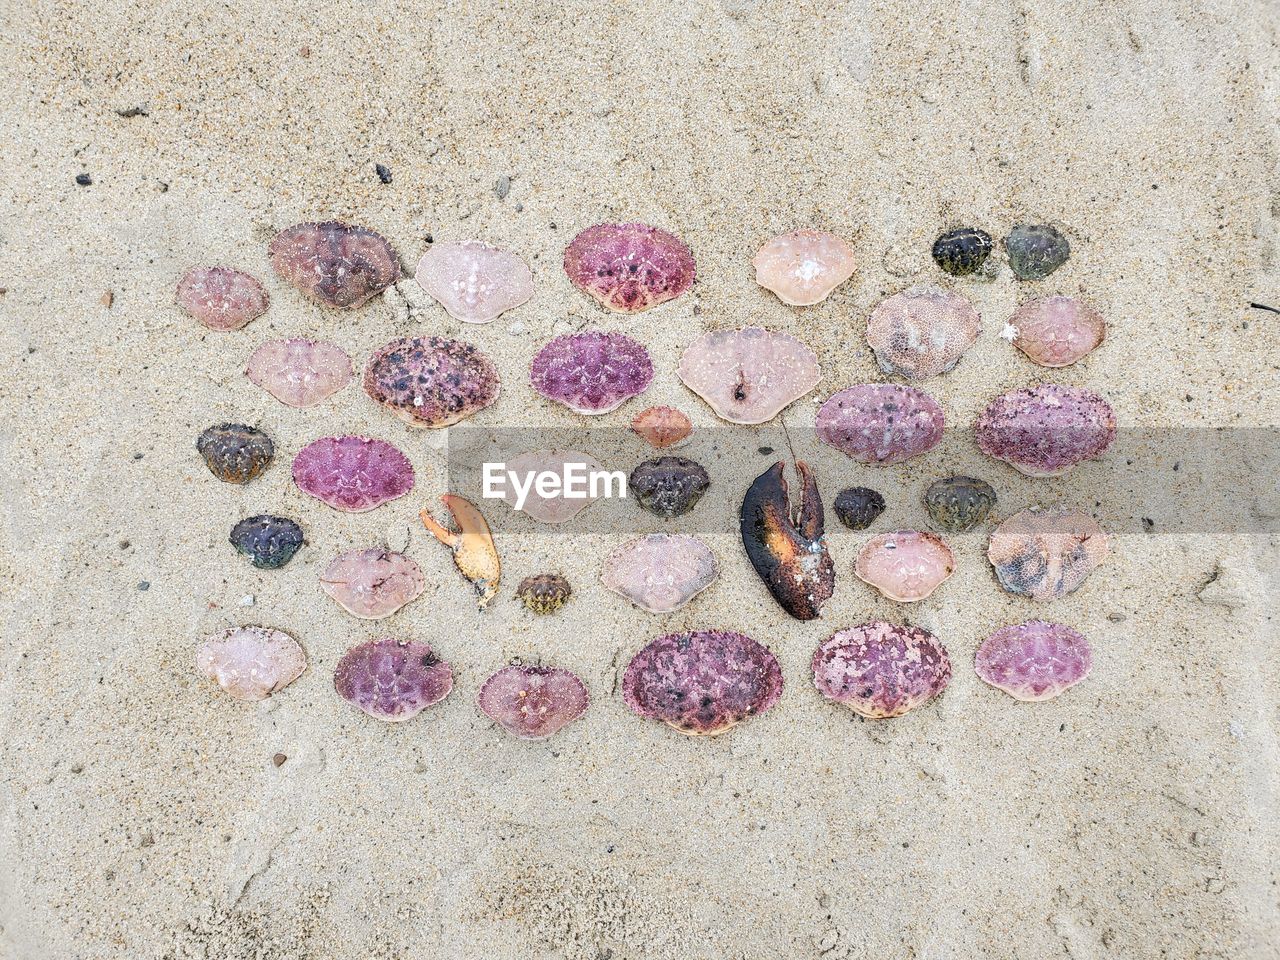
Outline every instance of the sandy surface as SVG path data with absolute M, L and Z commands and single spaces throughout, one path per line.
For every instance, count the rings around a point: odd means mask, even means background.
M 361 359 L 394 334 L 462 334 L 495 357 L 506 385 L 479 427 L 574 427 L 527 387 L 527 361 L 551 333 L 587 323 L 632 332 L 651 347 L 659 373 L 649 398 L 679 404 L 711 438 L 714 418 L 673 376 L 680 349 L 702 331 L 753 321 L 796 334 L 819 350 L 825 375 L 815 397 L 878 376 L 861 338 L 869 307 L 915 280 L 938 281 L 928 246 L 942 227 L 1050 220 L 1066 228 L 1077 255 L 1033 292 L 1085 293 L 1109 318 L 1109 341 L 1077 368 L 1037 371 L 997 336 L 1003 320 L 1029 291 L 1003 267 L 991 282 L 956 283 L 985 314 L 984 335 L 955 371 L 927 385 L 961 427 L 999 390 L 1043 380 L 1094 387 L 1152 450 L 1181 429 L 1276 426 L 1277 316 L 1247 306 L 1277 300 L 1278 15 L 1267 2 L 770 3 L 522 4 L 6 3 L 0 42 L 0 241 L 5 623 L 0 670 L 0 951 L 5 958 L 778 958 L 1278 958 L 1280 950 L 1275 589 L 1274 472 L 1249 463 L 1258 487 L 1234 492 L 1254 528 L 1143 531 L 1140 515 L 1196 513 L 1204 478 L 1187 477 L 1184 500 L 1115 512 L 1115 556 L 1081 591 L 1046 610 L 998 591 L 977 536 L 956 539 L 960 572 L 931 599 L 908 610 L 875 598 L 849 571 L 860 536 L 832 531 L 840 579 L 823 621 L 792 622 L 765 593 L 737 543 L 733 515 L 743 488 L 785 444 L 778 421 L 706 453 L 718 490 L 694 514 L 721 562 L 722 579 L 685 611 L 660 619 L 631 608 L 597 583 L 600 560 L 630 529 L 547 536 L 526 522 L 504 526 L 505 592 L 484 615 L 414 513 L 444 491 L 442 447 L 380 412 L 355 386 L 309 412 L 284 408 L 241 376 L 247 354 L 273 336 L 323 335 Z M 354 314 L 321 311 L 270 276 L 265 243 L 282 226 L 332 215 L 381 230 L 411 265 L 434 238 L 480 237 L 521 252 L 535 269 L 536 299 L 490 326 L 462 328 L 408 281 Z M 613 691 L 621 664 L 665 630 L 714 625 L 743 629 L 776 650 L 789 685 L 777 709 L 714 741 L 690 739 L 632 716 Z M 940 700 L 899 720 L 870 724 L 820 699 L 805 673 L 812 647 L 835 628 L 878 616 L 924 624 L 949 644 L 957 674 Z M 572 289 L 558 267 L 563 246 L 583 226 L 617 217 L 650 220 L 687 237 L 699 261 L 694 294 L 635 320 L 608 316 Z M 798 453 L 814 456 L 827 503 L 841 485 L 871 481 L 894 493 L 883 527 L 920 524 L 919 490 L 948 469 L 980 470 L 1011 509 L 1047 492 L 1107 511 L 1097 464 L 1040 488 L 965 446 L 878 474 L 811 448 L 812 401 L 784 414 Z M 456 668 L 456 693 L 409 725 L 367 720 L 333 695 L 331 671 L 346 646 L 384 632 L 430 639 Z M 1087 684 L 1046 705 L 1017 705 L 972 675 L 972 651 L 992 628 L 1040 614 L 1075 625 L 1095 642 L 1098 666 Z M 420 472 L 413 497 L 363 516 L 339 516 L 291 487 L 287 462 L 311 438 L 366 431 L 402 444 Z M 516 654 L 579 671 L 595 696 L 587 716 L 547 744 L 515 742 L 475 712 L 473 694 L 488 673 Z M 285 628 L 304 644 L 312 666 L 295 685 L 258 707 L 228 700 L 191 669 L 198 638 L 241 621 Z M 316 575 L 338 550 L 404 536 L 431 581 L 425 596 L 382 626 L 350 619 L 320 592 Z M 794 311 L 755 286 L 747 259 L 773 232 L 813 224 L 850 238 L 861 268 L 827 304 Z M 274 299 L 270 312 L 237 334 L 208 333 L 171 305 L 175 280 L 188 265 L 223 261 L 261 276 Z M 247 488 L 216 483 L 192 449 L 199 430 L 226 419 L 262 424 L 279 445 L 278 463 Z M 234 520 L 269 509 L 299 518 L 309 544 L 284 571 L 255 572 L 225 542 Z M 578 594 L 558 617 L 536 620 L 510 597 L 522 575 L 563 569 Z M 634 401 L 606 419 L 619 428 L 640 408 Z

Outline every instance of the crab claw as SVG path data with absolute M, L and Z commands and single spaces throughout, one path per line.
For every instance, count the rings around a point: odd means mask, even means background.
M 788 496 L 788 486 L 784 475 L 785 461 L 780 461 L 754 480 L 745 495 L 740 516 L 742 541 L 752 565 L 780 605 L 797 620 L 811 620 L 818 617 L 822 606 L 833 594 L 835 569 L 824 539 L 824 511 L 813 474 L 805 461 L 795 461 L 802 487 L 798 504 L 794 510 Z
M 484 609 L 497 592 L 500 578 L 500 561 L 488 525 L 479 509 L 467 499 L 454 494 L 445 494 L 440 498 L 452 516 L 457 533 L 440 524 L 428 509 L 420 511 L 420 517 L 427 529 L 443 544 L 451 548 L 455 564 L 462 573 L 473 585 L 477 593 L 477 608 Z

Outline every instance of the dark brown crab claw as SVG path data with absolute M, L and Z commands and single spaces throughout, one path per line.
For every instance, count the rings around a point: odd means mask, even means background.
M 804 461 L 795 461 L 801 485 L 799 502 L 793 509 L 784 475 L 785 461 L 780 461 L 753 481 L 745 496 L 740 515 L 741 533 L 745 549 L 753 566 L 780 605 L 796 619 L 808 621 L 818 617 L 822 606 L 833 594 L 835 569 L 824 539 L 824 510 L 812 472 Z

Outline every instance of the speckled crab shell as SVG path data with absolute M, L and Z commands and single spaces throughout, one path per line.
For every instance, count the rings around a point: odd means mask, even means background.
M 320 438 L 300 450 L 293 461 L 292 476 L 299 489 L 341 512 L 359 513 L 374 509 L 409 492 L 414 484 L 414 470 L 407 457 L 391 444 L 379 439 L 356 436 Z
M 579 414 L 596 415 L 608 413 L 629 399 L 645 391 L 653 380 L 653 365 L 647 350 L 638 342 L 622 334 L 597 331 L 585 331 L 556 337 L 544 346 L 535 357 L 530 368 L 530 381 L 535 390 L 544 397 L 562 404 Z
M 606 223 L 587 228 L 577 235 L 564 251 L 564 269 L 574 286 L 610 310 L 627 313 L 638 313 L 679 297 L 691 288 L 696 272 L 693 255 L 688 246 L 672 233 L 641 223 Z
M 1068 626 L 1037 620 L 999 629 L 990 635 L 978 649 L 975 659 L 975 671 L 982 680 L 1021 701 L 1034 702 L 1052 699 L 1086 678 L 1092 669 L 1093 659 L 1091 646 L 1085 637 Z
M 627 664 L 622 683 L 624 702 L 641 717 L 662 721 L 680 732 L 692 735 L 715 735 L 725 731 L 747 717 L 767 712 L 781 696 L 784 678 L 778 661 L 768 649 L 746 635 L 734 631 L 700 630 L 665 635 L 648 644 Z
M 631 429 L 654 448 L 663 449 L 678 445 L 692 433 L 692 423 L 684 413 L 669 406 L 660 405 L 646 408 L 634 417 L 631 423 Z
M 802 229 L 776 236 L 763 245 L 752 260 L 758 284 L 773 292 L 784 303 L 795 306 L 807 306 L 822 302 L 833 290 L 852 276 L 855 264 L 853 251 L 844 240 L 828 232 L 810 229 Z
M 932 533 L 910 530 L 902 530 L 871 537 L 858 552 L 854 567 L 855 575 L 890 599 L 901 602 L 915 602 L 926 598 L 951 575 L 955 568 L 954 555 L 942 538 Z
M 267 310 L 269 303 L 268 295 L 257 279 L 241 271 L 224 267 L 193 267 L 185 272 L 177 285 L 176 301 L 181 308 L 207 328 L 220 332 L 234 331 L 243 327 Z
M 993 531 L 988 549 L 988 556 L 1000 584 L 1006 591 L 1041 601 L 1060 599 L 1081 587 L 1089 574 L 1105 560 L 1109 553 L 1108 538 L 1100 526 L 1086 513 L 1059 506 L 1045 509 L 1035 508 L 1021 511 L 1005 520 Z
M 345 309 L 356 309 L 397 281 L 400 275 L 399 260 L 393 248 L 382 236 L 368 229 L 335 221 L 297 224 L 278 233 L 269 245 L 270 260 L 277 274 L 309 298 L 322 305 Z
M 436 655 L 429 645 L 415 641 L 385 637 L 349 648 L 339 662 L 334 675 L 335 690 L 342 698 L 368 715 L 387 722 L 401 722 L 409 720 L 424 709 L 445 699 L 454 687 L 451 667 Z
M 1116 431 L 1115 415 L 1110 405 L 1093 391 L 1077 387 L 1043 384 L 1035 387 L 1011 390 L 996 397 L 979 416 L 975 426 L 975 437 L 982 452 L 996 459 L 1005 461 L 1024 474 L 1034 477 L 1048 477 L 1062 475 L 1081 462 L 1101 456 L 1113 441 Z
M 822 695 L 870 719 L 898 717 L 937 696 L 948 684 L 952 671 L 949 655 L 937 637 L 923 628 L 873 621 L 836 632 L 816 649 L 811 662 L 815 685 Z
M 245 484 L 261 475 L 274 459 L 274 444 L 266 433 L 255 427 L 243 424 L 225 423 L 208 427 L 197 437 L 196 448 L 212 474 L 224 482 Z
M 769 421 L 788 405 L 811 391 L 821 378 L 817 355 L 797 339 L 786 334 L 772 333 L 757 326 L 737 330 L 708 332 L 683 351 L 677 374 L 684 384 L 703 399 L 720 418 L 732 423 L 757 424 Z
M 857 461 L 878 466 L 894 465 L 925 453 L 942 439 L 944 415 L 941 407 L 930 395 L 916 388 L 891 384 L 860 384 L 835 393 L 820 407 L 815 420 L 815 428 L 819 439 Z
M 480 689 L 477 699 L 479 710 L 519 739 L 536 740 L 552 736 L 587 710 L 590 700 L 586 686 L 579 677 L 565 669 L 540 666 L 512 665 L 501 669 L 489 677 Z
M 971 303 L 962 296 L 934 287 L 925 286 L 912 288 L 889 297 L 879 303 L 871 313 L 867 327 L 867 338 L 882 371 L 913 381 L 923 380 L 951 370 L 968 347 L 976 341 L 981 329 L 981 317 Z
M 392 340 L 374 352 L 366 364 L 363 386 L 369 396 L 412 427 L 443 428 L 471 416 L 495 402 L 500 391 L 500 377 L 492 361 L 475 346 L 467 342 L 438 337 L 408 337 Z

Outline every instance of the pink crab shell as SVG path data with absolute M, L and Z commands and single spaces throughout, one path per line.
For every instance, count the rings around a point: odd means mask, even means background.
M 304 672 L 306 665 L 305 655 L 300 645 L 283 631 L 257 626 L 242 626 L 230 628 L 205 640 L 196 651 L 196 666 L 198 671 L 214 681 L 231 696 L 244 701 L 260 701 L 288 685 Z
M 251 382 L 264 389 L 282 403 L 295 408 L 306 408 L 321 402 L 341 390 L 354 377 L 351 358 L 335 344 L 299 338 L 269 341 L 258 347 L 251 356 L 244 372 Z
M 534 293 L 532 275 L 527 264 L 517 255 L 474 239 L 436 244 L 421 258 L 415 276 L 417 283 L 431 296 L 441 303 L 450 315 L 465 322 L 481 324 L 491 322 L 503 313 L 528 301 Z
M 247 273 L 226 267 L 193 267 L 185 272 L 177 285 L 176 301 L 181 308 L 209 329 L 224 332 L 240 329 L 265 312 L 269 304 L 269 298 L 259 281 Z
M 1064 597 L 1082 586 L 1089 574 L 1105 560 L 1109 553 L 1108 537 L 1098 523 L 1086 513 L 1059 506 L 1046 509 L 1035 508 L 1021 511 L 1005 520 L 992 532 L 987 554 L 1000 584 L 1006 591 L 1040 601 L 1050 601 Z
M 913 381 L 923 380 L 948 371 L 955 366 L 963 352 L 976 340 L 981 329 L 981 317 L 971 303 L 962 296 L 934 287 L 915 287 L 882 300 L 872 311 L 867 326 L 867 338 L 882 371 Z
M 682 534 L 655 533 L 628 541 L 612 553 L 604 563 L 601 579 L 605 586 L 649 613 L 664 614 L 679 610 L 714 582 L 719 574 L 719 567 L 709 547 L 696 537 Z
M 446 427 L 474 415 L 497 401 L 500 390 L 500 378 L 496 367 L 488 356 L 468 342 L 439 337 L 403 337 L 388 342 L 374 352 L 366 363 L 363 385 L 367 395 L 410 426 L 435 429 Z
M 1004 627 L 991 634 L 978 649 L 975 660 L 975 672 L 985 682 L 1007 693 L 1018 700 L 1032 702 L 1052 699 L 1086 678 L 1092 669 L 1092 650 L 1087 638 L 1068 626 L 1037 620 L 1033 620 L 1017 625 Z
M 606 414 L 647 389 L 653 378 L 653 365 L 647 350 L 638 342 L 620 333 L 587 331 L 558 336 L 545 345 L 536 355 L 530 367 L 530 379 L 533 387 L 542 396 L 565 405 L 577 413 L 588 415 Z
M 272 267 L 280 277 L 317 303 L 342 309 L 356 309 L 400 279 L 400 265 L 398 257 L 388 241 L 374 231 L 336 221 L 302 223 L 286 229 L 275 236 L 268 247 Z
M 511 734 L 521 739 L 536 740 L 549 737 L 586 712 L 590 699 L 586 686 L 575 674 L 565 669 L 536 666 L 511 665 L 496 672 L 482 685 L 477 698 L 479 709 Z
M 414 470 L 408 458 L 394 446 L 384 440 L 357 436 L 319 438 L 299 451 L 292 464 L 292 476 L 299 489 L 342 512 L 356 513 L 368 511 L 408 493 L 414 485 Z
M 537 450 L 522 454 L 506 462 L 507 475 L 514 475 L 516 482 L 508 479 L 503 488 L 502 498 L 511 508 L 525 513 L 531 518 L 542 523 L 561 524 L 570 521 L 598 498 L 591 494 L 590 483 L 584 483 L 586 496 L 569 496 L 566 492 L 567 483 L 574 477 L 588 476 L 603 469 L 600 463 L 589 455 L 571 450 Z M 536 480 L 541 475 L 553 475 L 561 479 L 559 492 L 545 496 L 538 492 Z M 517 508 L 519 498 L 516 483 L 523 489 L 527 489 L 523 503 Z
M 1102 397 L 1092 391 L 1077 387 L 1043 384 L 1035 387 L 1012 390 L 997 396 L 979 416 L 975 426 L 976 441 L 984 454 L 1008 463 L 1024 474 L 1034 477 L 1048 477 L 1062 475 L 1081 462 L 1101 456 L 1113 441 L 1116 431 L 1115 412 Z
M 674 299 L 688 291 L 693 283 L 696 271 L 693 255 L 688 246 L 674 234 L 642 223 L 606 223 L 587 228 L 577 235 L 564 251 L 564 269 L 574 286 L 612 311 L 637 313 Z
M 944 415 L 941 407 L 931 396 L 917 388 L 892 384 L 860 384 L 835 393 L 821 406 L 814 422 L 819 439 L 854 459 L 871 465 L 882 466 L 897 464 L 927 452 L 942 439 Z
M 416 562 L 403 554 L 379 548 L 347 551 L 334 559 L 320 576 L 321 588 L 346 611 L 361 619 L 377 620 L 391 615 L 420 595 L 426 586 L 425 578 Z
M 776 236 L 761 247 L 752 260 L 757 283 L 776 294 L 783 303 L 795 306 L 805 306 L 820 303 L 837 287 L 852 276 L 855 265 L 853 251 L 842 239 L 825 231 L 802 229 Z
M 645 646 L 629 663 L 623 675 L 623 698 L 628 707 L 639 716 L 664 722 L 679 731 L 693 736 L 720 734 L 746 717 L 767 712 L 781 696 L 784 680 L 779 663 L 768 649 L 746 635 L 734 631 L 700 630 L 665 635 Z
M 954 555 L 942 538 L 932 533 L 910 530 L 903 530 L 874 536 L 864 544 L 855 559 L 854 572 L 857 577 L 875 588 L 888 598 L 901 602 L 915 602 L 926 598 L 951 575 L 955 568 Z
M 811 662 L 815 685 L 822 695 L 870 719 L 898 717 L 937 696 L 948 684 L 952 671 L 949 655 L 937 637 L 923 628 L 873 621 L 836 632 L 816 649 Z
M 662 449 L 678 445 L 690 436 L 693 429 L 691 421 L 683 412 L 669 406 L 661 405 L 646 408 L 634 417 L 631 423 L 631 430 L 656 449 Z
M 711 332 L 703 335 L 683 352 L 677 373 L 686 386 L 706 401 L 720 418 L 732 423 L 757 424 L 769 421 L 788 405 L 811 391 L 822 378 L 816 354 L 797 339 L 786 334 L 772 333 L 756 326 L 738 330 Z
M 1019 306 L 1011 318 L 1010 323 L 1013 344 L 1035 363 L 1050 368 L 1063 367 L 1075 363 L 1097 347 L 1105 337 L 1106 326 L 1102 316 L 1095 308 L 1075 298 L 1067 296 L 1053 296 L 1031 300 Z
M 342 698 L 370 716 L 389 722 L 402 722 L 410 719 L 424 709 L 445 699 L 452 690 L 453 678 L 450 666 L 436 656 L 429 645 L 415 641 L 384 637 L 349 649 L 338 662 L 334 678 L 335 689 Z

